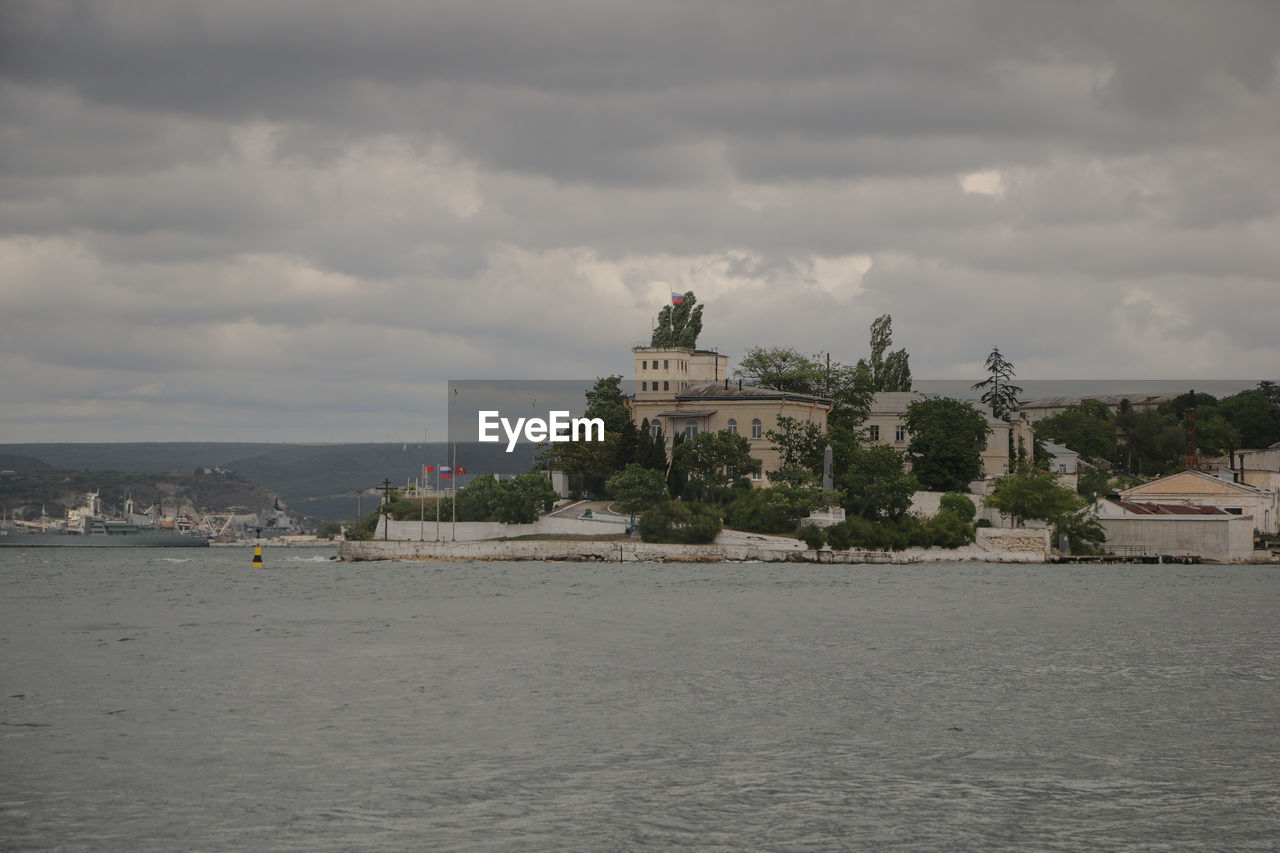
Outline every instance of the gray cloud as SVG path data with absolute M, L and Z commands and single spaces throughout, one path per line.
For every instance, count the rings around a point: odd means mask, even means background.
M 150 0 L 14 0 L 0 12 L 0 430 L 11 440 L 167 438 L 397 439 L 439 421 L 446 378 L 555 378 L 629 371 L 630 353 L 671 289 L 694 289 L 707 307 L 703 341 L 736 356 L 750 344 L 787 344 L 853 361 L 865 353 L 867 324 L 889 311 L 918 376 L 971 377 L 996 342 L 1026 377 L 1272 377 L 1280 358 L 1279 234 L 1280 6 L 1270 2 L 995 2 L 758 4 L 754 3 L 161 3 Z

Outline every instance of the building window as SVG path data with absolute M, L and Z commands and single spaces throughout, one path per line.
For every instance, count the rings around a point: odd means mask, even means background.
M 659 420 L 656 419 L 650 423 L 650 431 L 652 438 L 657 439 L 661 434 L 661 424 Z
M 647 381 L 642 381 L 642 391 L 647 391 Z
M 753 419 L 751 426 L 751 438 L 758 440 L 763 438 L 763 434 L 762 423 L 760 419 Z
M 727 431 L 731 434 L 735 435 L 738 434 L 738 427 L 736 419 L 730 418 L 727 424 Z
M 1064 463 L 1059 463 L 1059 473 L 1064 473 L 1062 474 L 1068 473 L 1067 469 L 1067 465 Z
M 664 370 L 669 369 L 669 360 L 664 360 L 663 363 L 663 368 Z
M 663 384 L 663 390 L 669 390 L 670 382 L 668 381 L 664 381 Z
M 751 474 L 751 479 L 757 481 L 762 480 L 762 475 L 761 471 L 757 470 Z
M 685 438 L 690 439 L 698 434 L 698 425 L 696 420 L 691 418 L 686 421 L 684 431 Z
M 906 440 L 906 427 L 900 424 L 895 427 L 895 441 L 901 442 Z
M 880 436 L 879 425 L 872 425 L 868 427 L 868 437 L 870 441 L 878 441 Z
M 647 369 L 648 365 L 648 364 L 647 360 L 642 360 L 642 370 L 643 370 Z
M 1243 508 L 1239 507 L 1225 507 L 1224 509 L 1226 513 L 1234 515 L 1243 515 Z

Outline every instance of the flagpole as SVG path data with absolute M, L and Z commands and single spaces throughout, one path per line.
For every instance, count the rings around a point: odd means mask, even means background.
M 436 474 L 436 483 L 434 491 L 435 498 L 436 520 L 435 541 L 440 542 L 440 511 L 439 502 L 440 498 L 439 493 L 439 473 L 437 469 Z
M 456 471 L 456 441 L 452 441 L 452 454 L 451 479 L 454 483 L 454 488 L 450 491 L 452 492 L 451 509 L 452 516 L 451 531 L 451 540 L 456 542 Z M 451 399 L 451 410 L 450 425 L 451 439 L 454 426 L 452 414 L 454 410 L 458 393 L 458 389 L 454 387 Z

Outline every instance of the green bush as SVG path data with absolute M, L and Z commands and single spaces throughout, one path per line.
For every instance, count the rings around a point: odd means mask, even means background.
M 655 543 L 672 542 L 691 544 L 704 544 L 712 542 L 722 529 L 722 522 L 718 513 L 710 507 L 693 506 L 677 501 L 668 501 L 651 508 L 642 515 L 637 525 L 642 541 Z
M 949 509 L 943 509 L 929 521 L 928 525 L 933 535 L 932 544 L 946 548 L 956 548 L 971 543 L 974 537 L 973 528 L 961 516 Z
M 800 528 L 797 535 L 800 540 L 804 542 L 809 549 L 816 550 L 821 549 L 827 538 L 822 529 L 815 526 L 805 526 Z
M 835 550 L 848 550 L 852 544 L 852 531 L 847 521 L 826 528 L 826 536 L 828 544 Z
M 976 513 L 976 508 L 973 502 L 967 495 L 957 492 L 947 492 L 940 500 L 940 509 L 950 511 L 960 518 L 966 524 L 971 523 Z

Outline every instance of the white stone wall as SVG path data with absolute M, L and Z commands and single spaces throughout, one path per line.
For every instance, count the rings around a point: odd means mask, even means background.
M 1155 516 L 1139 518 L 1099 518 L 1107 536 L 1106 549 L 1119 555 L 1138 554 L 1181 556 L 1190 555 L 1221 562 L 1240 562 L 1254 559 L 1252 520 L 1247 518 L 1206 518 L 1167 516 Z
M 447 518 L 439 522 L 439 537 L 441 541 L 472 541 L 515 537 L 534 534 L 607 535 L 623 533 L 629 518 L 603 516 L 593 519 L 585 519 L 558 517 L 544 517 L 531 524 L 509 525 L 498 522 L 457 522 L 455 527 Z M 432 517 L 421 523 L 417 521 L 391 521 L 387 530 L 385 517 L 379 520 L 374 538 L 402 541 L 435 541 L 437 537 L 436 521 Z
M 1047 559 L 1048 535 L 1044 532 L 1037 538 L 1022 530 L 1017 537 L 999 534 L 979 540 L 975 545 L 960 549 L 914 548 L 898 552 L 809 550 L 793 547 L 781 547 L 771 542 L 699 545 L 652 544 L 631 540 L 612 542 L 573 541 L 470 541 L 442 542 L 391 541 L 343 542 L 338 555 L 347 560 L 552 560 L 618 562 L 719 562 L 726 561 L 805 562 L 844 564 L 943 562 L 971 561 L 1038 563 Z

